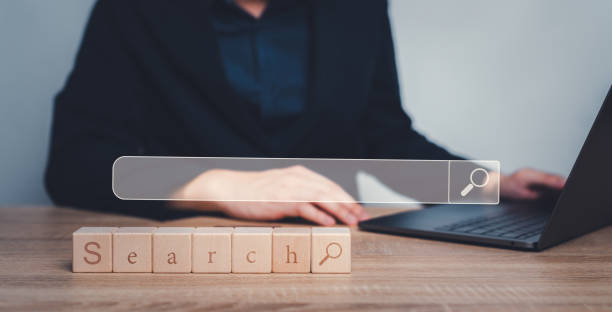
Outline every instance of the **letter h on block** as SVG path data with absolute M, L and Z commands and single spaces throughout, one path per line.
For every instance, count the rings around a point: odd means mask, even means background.
M 273 261 L 272 268 L 272 272 L 279 273 L 310 273 L 310 268 L 311 228 L 274 228 L 273 235 L 273 253 L 272 257 Z

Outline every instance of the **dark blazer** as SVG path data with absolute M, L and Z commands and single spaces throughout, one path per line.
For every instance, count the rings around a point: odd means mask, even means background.
M 166 0 L 104 0 L 97 3 L 93 10 L 73 69 L 64 88 L 55 99 L 50 152 L 45 180 L 49 195 L 56 204 L 137 213 L 163 218 L 167 214 L 162 205 L 148 202 L 121 201 L 115 198 L 111 190 L 111 167 L 114 160 L 121 155 L 139 155 L 360 158 L 454 159 L 455 157 L 414 131 L 410 120 L 401 107 L 394 54 L 386 1 L 364 0 L 311 0 L 312 27 L 307 107 L 303 115 L 281 135 L 273 138 L 266 135 L 254 116 L 245 113 L 244 104 L 233 93 L 226 81 L 214 33 L 208 17 L 211 1 L 195 0 L 174 1 Z

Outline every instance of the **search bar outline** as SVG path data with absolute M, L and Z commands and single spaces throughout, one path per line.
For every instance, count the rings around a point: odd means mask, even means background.
M 377 179 L 389 188 L 388 180 L 401 184 L 405 178 L 409 176 L 407 186 L 400 186 L 399 194 L 414 188 L 418 193 L 401 200 L 386 200 L 382 198 L 363 200 L 358 198 L 358 194 L 352 194 L 358 203 L 371 204 L 499 204 L 499 188 L 500 162 L 495 160 L 426 160 L 404 159 L 351 159 L 329 158 L 272 158 L 226 157 L 138 156 L 121 156 L 114 161 L 112 168 L 112 191 L 117 198 L 125 200 L 214 201 L 263 202 L 341 202 L 332 200 L 313 200 L 292 198 L 282 199 L 224 198 L 177 198 L 172 195 L 175 190 L 206 170 L 219 168 L 244 171 L 256 171 L 300 165 L 326 176 L 330 175 L 343 176 L 363 171 L 378 171 L 383 173 Z M 455 191 L 454 184 L 461 184 L 460 189 L 464 188 L 471 178 L 469 173 L 462 178 L 461 170 L 472 168 L 485 169 L 491 181 L 487 181 L 486 196 L 461 196 L 460 191 Z M 331 178 L 330 179 L 344 187 L 341 182 Z M 337 174 L 342 171 L 351 171 L 344 174 Z M 429 169 L 434 174 L 427 174 Z

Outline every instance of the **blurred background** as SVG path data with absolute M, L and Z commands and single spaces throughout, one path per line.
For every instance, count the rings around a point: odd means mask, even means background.
M 521 167 L 528 166 L 567 175 L 612 80 L 612 0 L 495 0 L 390 0 L 390 11 L 404 108 L 414 120 L 416 128 L 434 141 L 461 155 L 474 159 L 501 160 L 502 172 L 510 172 Z M 93 0 L 2 0 L 0 4 L 0 189 L 0 205 L 49 203 L 42 180 L 47 154 L 53 97 L 63 85 L 72 65 Z M 371 192 L 386 191 L 365 178 L 361 183 Z

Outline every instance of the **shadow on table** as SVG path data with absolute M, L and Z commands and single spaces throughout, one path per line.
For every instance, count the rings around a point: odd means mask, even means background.
M 197 217 L 211 217 L 232 219 L 221 212 L 205 211 L 183 210 L 170 207 L 166 204 L 161 204 L 152 200 L 150 206 L 146 203 L 150 201 L 139 201 L 136 205 L 132 205 L 120 207 L 112 206 L 108 208 L 103 208 L 95 206 L 91 207 L 69 207 L 67 208 L 84 211 L 89 211 L 101 213 L 107 213 L 133 217 L 145 218 L 154 221 L 166 222 Z M 292 217 L 279 220 L 262 221 L 262 223 L 285 223 L 303 225 L 314 225 L 314 223 L 298 217 Z M 245 221 L 253 222 L 253 220 L 240 220 Z

